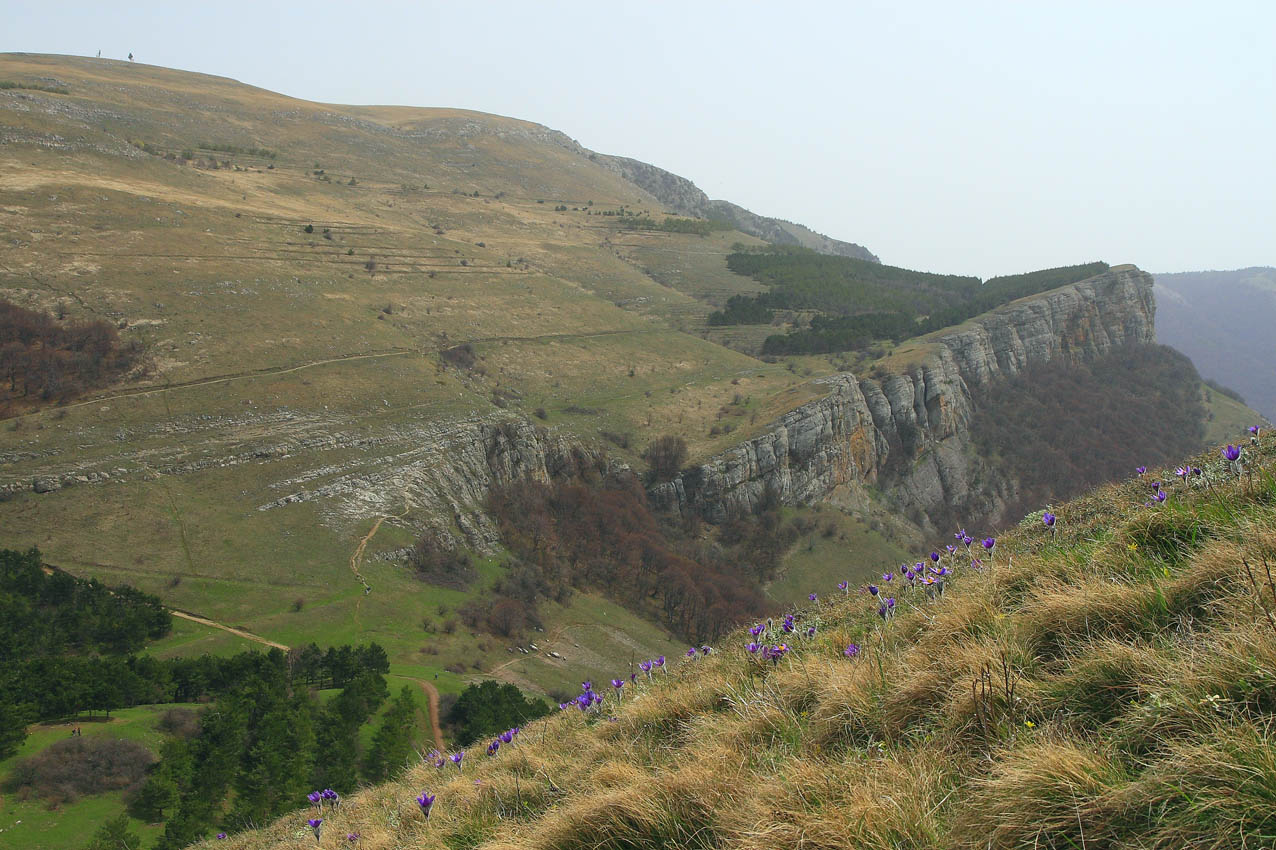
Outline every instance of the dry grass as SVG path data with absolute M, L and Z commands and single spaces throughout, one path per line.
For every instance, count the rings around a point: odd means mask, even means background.
M 1144 508 L 1145 482 L 1120 482 L 1058 509 L 1062 525 L 1053 538 L 1034 525 L 1002 537 L 994 563 L 980 571 L 960 567 L 941 597 L 895 586 L 899 614 L 883 624 L 867 594 L 839 595 L 799 613 L 799 624 L 818 623 L 816 638 L 790 640 L 794 650 L 777 665 L 747 654 L 743 633 L 726 639 L 712 658 L 681 663 L 593 717 L 572 709 L 529 727 L 517 745 L 490 759 L 473 752 L 464 776 L 417 766 L 404 780 L 356 795 L 331 821 L 334 832 L 359 831 L 364 848 L 939 848 L 1267 847 L 1276 835 L 1276 622 L 1267 618 L 1276 606 L 1262 563 L 1276 561 L 1276 451 L 1250 449 L 1262 465 L 1252 478 L 1236 480 L 1209 456 L 1198 457 L 1211 486 L 1175 492 L 1166 507 Z M 234 836 L 221 846 L 240 849 L 303 846 L 300 812 L 261 832 Z M 429 825 L 413 809 L 412 796 L 424 788 L 440 795 Z M 863 648 L 853 661 L 841 652 L 852 641 Z M 1258 572 L 1252 584 L 1243 567 L 1247 559 Z

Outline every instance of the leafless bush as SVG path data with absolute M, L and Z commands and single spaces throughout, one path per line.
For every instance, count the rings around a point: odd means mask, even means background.
M 16 763 L 5 785 L 6 790 L 25 796 L 34 796 L 53 804 L 75 802 L 80 796 L 134 788 L 144 780 L 148 767 L 158 759 L 149 749 L 137 742 L 103 737 L 73 737 L 55 743 L 40 753 Z

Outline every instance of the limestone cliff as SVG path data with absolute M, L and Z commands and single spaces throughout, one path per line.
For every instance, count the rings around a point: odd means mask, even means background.
M 664 507 L 697 512 L 719 521 L 734 507 L 749 509 L 771 488 L 785 504 L 808 504 L 830 496 L 839 486 L 858 490 L 872 484 L 925 528 L 958 516 L 970 521 L 998 521 L 1014 483 L 990 474 L 974 455 L 969 436 L 973 389 L 999 377 L 1015 375 L 1026 366 L 1059 358 L 1087 360 L 1125 343 L 1155 342 L 1152 277 L 1129 265 L 1114 267 L 1100 276 L 1004 306 L 933 338 L 930 353 L 917 365 L 875 382 L 844 373 L 820 380 L 831 390 L 827 396 L 791 411 L 762 434 L 651 490 L 653 500 Z

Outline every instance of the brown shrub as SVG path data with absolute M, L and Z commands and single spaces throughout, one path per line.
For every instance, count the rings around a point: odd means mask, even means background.
M 6 790 L 36 796 L 53 804 L 72 802 L 81 796 L 134 788 L 144 780 L 147 768 L 158 759 L 149 749 L 136 741 L 99 737 L 73 737 L 57 742 L 38 754 L 22 760 L 15 765 L 5 785 Z

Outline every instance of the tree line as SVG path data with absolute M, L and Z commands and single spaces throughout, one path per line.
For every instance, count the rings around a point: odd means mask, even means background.
M 762 354 L 813 354 L 863 350 L 880 341 L 899 341 L 952 326 L 1011 301 L 1089 278 L 1108 269 L 1103 261 L 980 280 L 975 277 L 931 274 L 849 258 L 818 254 L 808 249 L 768 247 L 764 250 L 742 250 L 728 255 L 728 268 L 771 287 L 766 293 L 730 297 L 723 309 L 709 314 L 708 325 L 770 324 L 778 311 L 814 311 L 808 328 L 767 337 L 763 345 Z
M 347 681 L 337 694 L 326 697 L 303 686 L 289 658 L 277 648 L 258 655 L 258 660 L 200 713 L 196 734 L 167 740 L 161 748 L 161 757 L 139 790 L 128 799 L 129 813 L 148 822 L 165 822 L 165 831 L 156 844 L 157 850 L 176 850 L 202 838 L 215 829 L 231 832 L 252 828 L 298 806 L 311 790 L 329 788 L 343 794 L 355 790 L 360 781 L 379 782 L 393 777 L 413 758 L 420 727 L 411 686 L 404 686 L 385 711 L 367 746 L 360 744 L 360 729 L 370 722 L 390 695 L 382 672 L 365 669 Z

